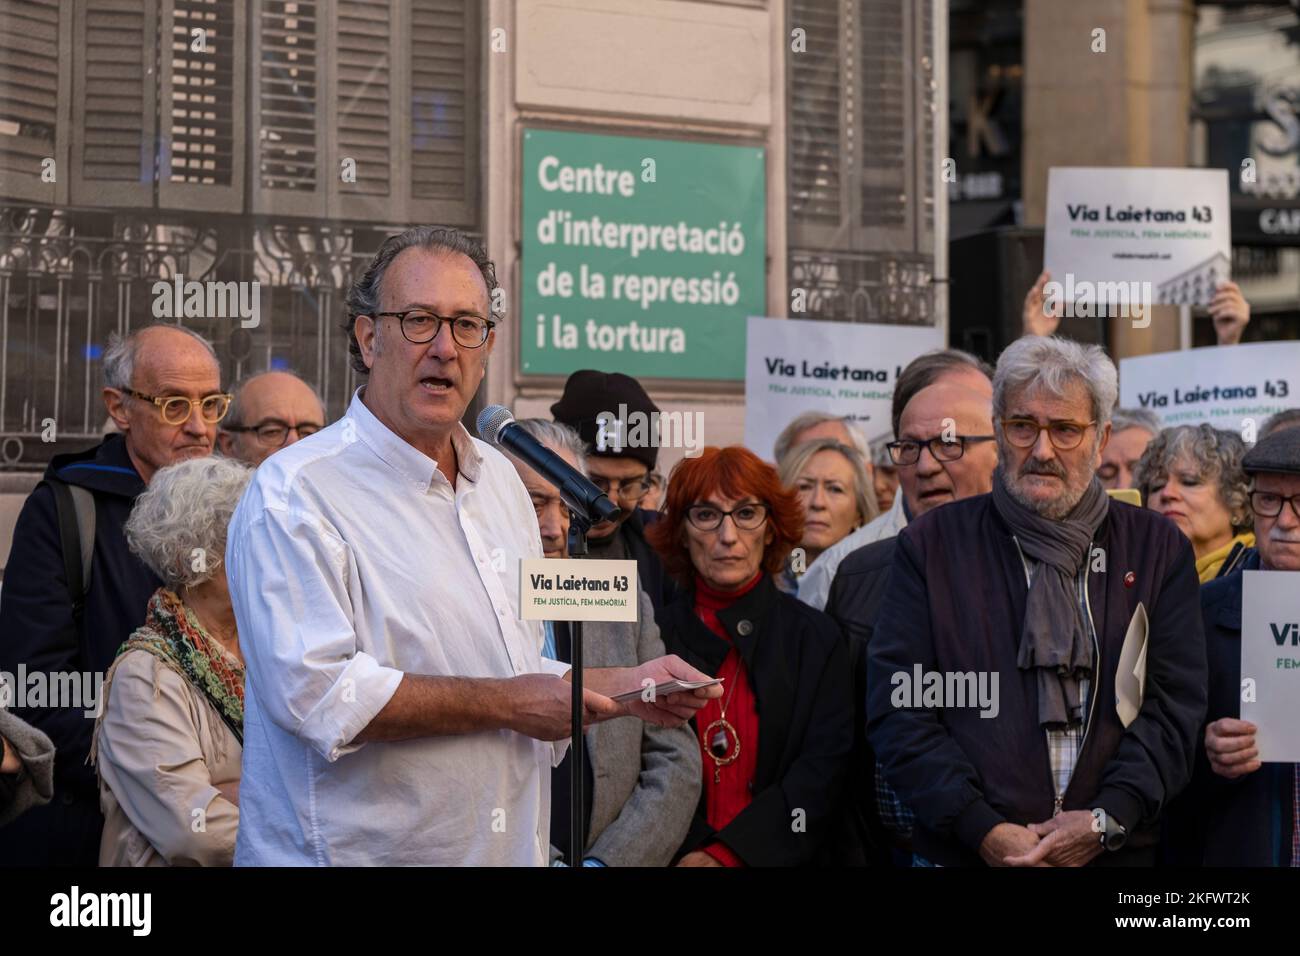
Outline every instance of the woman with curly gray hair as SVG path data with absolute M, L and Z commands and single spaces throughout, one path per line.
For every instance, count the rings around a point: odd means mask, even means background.
M 149 601 L 145 624 L 129 636 L 107 674 L 91 754 L 99 772 L 101 805 L 105 818 L 99 858 L 100 866 L 231 865 L 239 820 L 238 795 L 242 749 L 244 666 L 223 562 L 229 521 L 253 471 L 235 460 L 209 456 L 180 462 L 160 470 L 137 500 L 124 529 L 129 546 L 164 582 Z
M 1241 464 L 1246 448 L 1238 434 L 1203 424 L 1164 428 L 1150 444 L 1133 470 L 1135 486 L 1140 490 L 1147 507 L 1170 517 L 1192 543 L 1199 579 L 1203 583 L 1232 570 L 1246 549 L 1254 546 L 1253 519 L 1249 501 L 1248 481 Z

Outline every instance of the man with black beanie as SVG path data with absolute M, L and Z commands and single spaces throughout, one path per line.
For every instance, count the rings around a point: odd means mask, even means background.
M 550 407 L 553 418 L 577 431 L 587 448 L 587 475 L 620 509 L 615 519 L 593 525 L 587 536 L 591 559 L 632 559 L 637 562 L 640 585 L 650 597 L 656 613 L 675 596 L 675 586 L 644 536 L 644 526 L 658 516 L 637 506 L 649 490 L 648 477 L 656 465 L 658 449 L 658 409 L 638 381 L 624 374 L 580 369 L 568 378 L 561 399 Z

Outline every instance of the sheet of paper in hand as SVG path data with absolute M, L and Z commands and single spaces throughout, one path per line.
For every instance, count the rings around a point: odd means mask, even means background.
M 657 698 L 674 693 L 702 688 L 721 683 L 722 679 L 717 678 L 703 681 L 683 681 L 674 679 L 654 685 L 654 697 Z M 636 699 L 644 693 L 644 688 L 617 695 L 611 698 L 617 702 L 625 702 Z

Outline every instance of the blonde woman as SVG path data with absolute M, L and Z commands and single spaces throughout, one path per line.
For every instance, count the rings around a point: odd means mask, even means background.
M 826 550 L 879 514 L 879 508 L 863 456 L 857 449 L 833 439 L 816 439 L 793 447 L 779 464 L 781 483 L 796 493 L 804 510 L 805 521 L 802 539 L 794 561 L 777 581 L 782 590 L 793 591 L 799 574 L 809 566 Z

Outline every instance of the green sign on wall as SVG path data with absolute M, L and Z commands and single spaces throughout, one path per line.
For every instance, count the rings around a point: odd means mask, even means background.
M 765 155 L 761 148 L 536 130 L 524 131 L 521 341 L 521 366 L 523 373 L 566 375 L 582 367 L 624 372 L 635 377 L 734 380 L 744 379 L 746 317 L 766 314 Z

